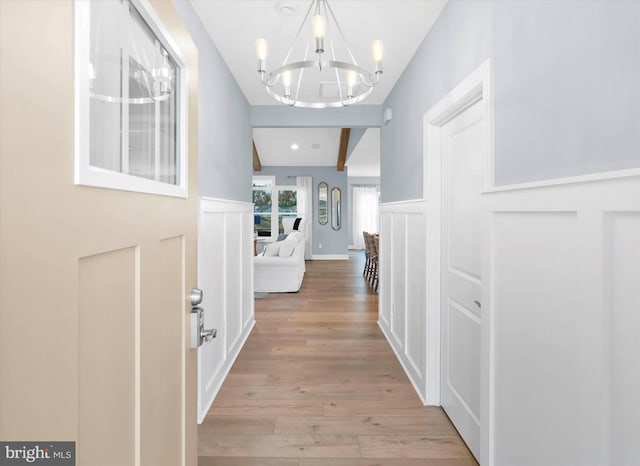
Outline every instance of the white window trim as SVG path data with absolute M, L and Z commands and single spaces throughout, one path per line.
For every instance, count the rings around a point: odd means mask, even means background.
M 271 236 L 267 237 L 260 237 L 274 242 L 278 235 L 277 230 L 277 220 L 275 226 L 273 220 L 275 214 L 277 219 L 277 195 L 276 176 L 253 176 L 252 183 L 259 182 L 267 182 L 271 184 L 272 196 L 271 223 Z M 255 203 L 254 205 L 254 216 L 255 214 Z M 252 188 L 252 191 L 256 189 L 257 188 Z M 261 215 L 265 215 L 264 211 Z M 274 228 L 275 230 L 275 236 L 274 233 Z
M 88 71 L 90 52 L 90 1 L 75 0 L 75 27 L 74 32 L 75 62 L 75 122 L 75 166 L 74 181 L 76 185 L 90 186 L 184 198 L 188 198 L 188 74 L 185 60 L 177 45 L 147 0 L 130 0 L 177 64 L 180 76 L 177 123 L 176 142 L 178 162 L 178 177 L 176 186 L 170 184 L 96 167 L 90 165 L 89 136 L 90 132 L 89 89 Z
M 271 237 L 260 237 L 264 240 L 274 241 L 279 237 L 278 218 L 280 214 L 279 207 L 279 192 L 282 190 L 292 190 L 297 191 L 297 185 L 276 185 L 276 176 L 257 175 L 252 177 L 252 183 L 259 182 L 267 182 L 271 184 L 272 194 L 271 225 Z M 257 214 L 254 207 L 254 215 Z M 293 214 L 291 211 L 286 214 Z M 297 207 L 295 213 L 297 217 Z M 262 215 L 267 214 L 264 211 Z M 254 191 L 256 188 L 252 188 Z

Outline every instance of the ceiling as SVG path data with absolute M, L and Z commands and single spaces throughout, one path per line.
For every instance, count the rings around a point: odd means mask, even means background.
M 277 104 L 265 91 L 256 72 L 255 40 L 261 36 L 269 41 L 268 69 L 272 69 L 281 63 L 309 7 L 310 0 L 191 0 L 196 11 L 238 84 L 251 105 L 272 105 Z M 382 104 L 444 7 L 447 0 L 332 0 L 330 4 L 359 64 L 366 69 L 373 69 L 373 63 L 369 53 L 371 40 L 379 39 L 384 41 L 384 73 L 374 92 L 363 104 Z M 263 166 L 336 166 L 341 128 L 255 128 L 254 140 Z M 363 136 L 347 161 L 350 176 L 379 176 L 380 130 L 370 128 Z M 311 86 L 318 90 L 331 79 L 325 75 L 317 76 L 308 70 L 304 79 L 311 77 Z M 289 16 L 280 13 L 279 6 L 293 6 L 296 12 Z M 300 147 L 296 150 L 290 149 L 293 142 Z M 301 38 L 308 33 L 306 28 L 301 34 Z M 304 52 L 300 51 L 299 61 Z
M 270 105 L 277 104 L 265 91 L 256 70 L 255 39 L 262 37 L 269 41 L 268 70 L 280 65 L 310 5 L 310 0 L 190 0 L 234 77 L 251 105 Z M 370 97 L 364 100 L 363 104 L 382 104 L 444 7 L 447 0 L 332 0 L 330 4 L 358 63 L 366 69 L 373 70 L 373 63 L 370 53 L 370 43 L 377 38 L 384 41 L 384 72 L 380 82 Z M 311 84 L 317 94 L 323 82 L 330 92 L 331 80 L 336 91 L 335 79 L 326 75 L 319 76 L 312 69 L 305 72 L 305 80 L 310 77 L 315 81 Z M 296 11 L 290 17 L 278 12 L 281 4 L 293 5 Z M 299 37 L 305 44 L 310 32 L 306 28 Z M 302 60 L 304 44 L 297 59 Z
M 254 128 L 253 136 L 262 166 L 337 166 L 337 161 L 341 128 Z M 346 163 L 349 176 L 380 176 L 380 128 L 368 128 L 351 153 Z M 298 149 L 292 149 L 292 144 L 298 144 Z
M 336 166 L 338 155 L 339 143 L 341 128 L 254 128 L 253 136 L 262 166 Z M 297 150 L 291 148 L 292 143 L 299 146 Z M 316 149 L 311 145 L 319 145 Z

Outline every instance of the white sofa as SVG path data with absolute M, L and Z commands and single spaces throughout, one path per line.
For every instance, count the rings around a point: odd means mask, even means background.
M 266 255 L 259 255 L 254 257 L 254 291 L 271 293 L 276 292 L 296 292 L 300 289 L 303 279 L 305 271 L 305 261 L 304 257 L 305 247 L 305 240 L 301 233 L 295 232 L 289 234 L 286 240 L 280 242 L 267 244 L 265 248 Z M 280 253 L 283 248 L 286 249 L 293 246 L 293 252 L 289 255 Z M 277 248 L 277 255 L 268 256 Z M 296 243 L 294 247 L 292 244 L 292 240 Z

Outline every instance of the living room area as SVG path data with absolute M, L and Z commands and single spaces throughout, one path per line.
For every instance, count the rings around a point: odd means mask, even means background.
M 254 207 L 254 289 L 258 297 L 266 293 L 299 291 L 303 281 L 306 260 L 348 260 L 350 250 L 364 254 L 363 231 L 377 234 L 379 226 L 380 149 L 379 142 L 379 128 L 316 128 L 253 128 L 254 158 L 252 188 Z

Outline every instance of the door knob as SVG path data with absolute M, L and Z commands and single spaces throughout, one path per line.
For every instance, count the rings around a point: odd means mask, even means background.
M 480 307 L 481 309 L 481 303 L 479 301 L 475 300 L 473 301 L 479 309 Z
M 203 291 L 200 289 L 195 287 L 191 290 L 190 295 L 190 300 L 191 304 L 193 307 L 197 306 L 201 304 L 203 299 Z

